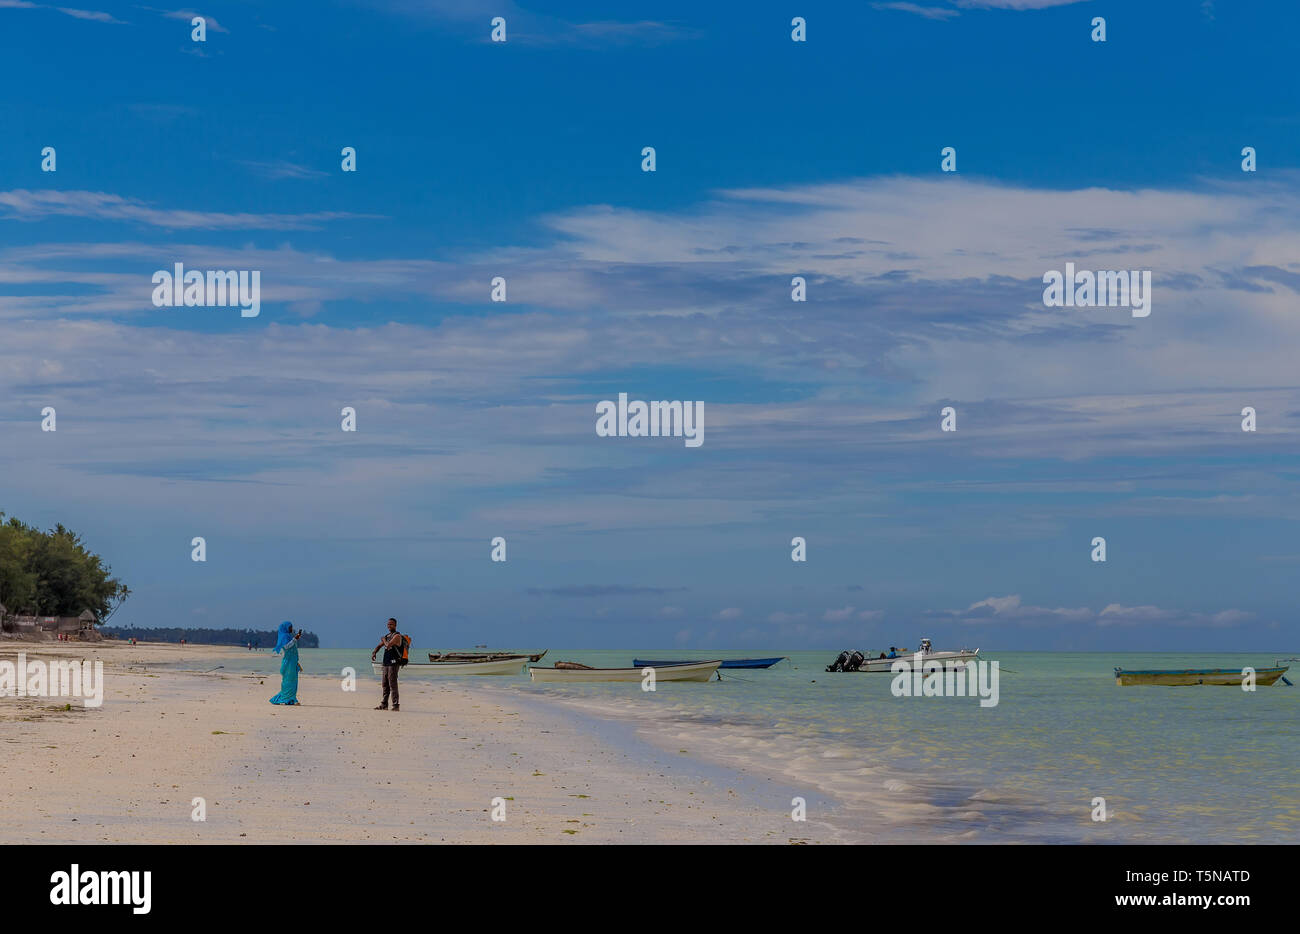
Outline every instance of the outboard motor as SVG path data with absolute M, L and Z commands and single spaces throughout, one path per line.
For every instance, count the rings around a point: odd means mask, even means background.
M 826 668 L 826 672 L 840 672 L 845 670 L 845 665 L 849 660 L 852 654 L 846 650 L 841 652 L 835 661 Z
M 826 672 L 857 672 L 865 659 L 862 652 L 846 650 L 841 652 L 835 661 L 826 667 Z

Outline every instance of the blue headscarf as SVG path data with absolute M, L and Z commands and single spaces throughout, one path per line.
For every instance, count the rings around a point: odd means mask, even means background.
M 276 644 L 272 653 L 278 653 L 292 640 L 293 628 L 293 624 L 289 621 L 284 621 L 279 625 Z

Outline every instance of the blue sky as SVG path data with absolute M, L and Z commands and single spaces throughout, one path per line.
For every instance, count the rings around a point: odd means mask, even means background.
M 1296 9 L 1283 3 L 914 0 L 902 3 L 547 4 L 398 0 L 166 7 L 0 2 L 0 436 L 0 509 L 31 522 L 77 527 L 136 591 L 119 618 L 137 625 L 272 625 L 289 617 L 335 645 L 364 644 L 391 614 L 422 644 L 789 649 L 965 643 L 1012 649 L 1295 649 L 1294 582 L 1300 570 L 1297 352 L 1300 239 Z M 154 308 L 150 275 L 179 261 L 191 269 L 260 269 L 263 311 L 249 320 L 230 308 Z M 595 436 L 595 403 L 618 396 L 705 401 L 705 443 Z M 1153 312 L 1043 306 L 1042 275 L 1069 262 L 1083 269 L 1151 269 Z M 508 279 L 508 303 L 487 300 L 495 275 Z M 807 277 L 809 302 L 790 302 L 793 275 Z M 358 409 L 358 432 L 338 430 L 343 405 Z M 939 432 L 941 407 L 957 408 L 958 431 Z M 57 407 L 58 432 L 39 431 L 43 406 Z M 808 42 L 790 42 L 791 17 L 807 19 Z M 357 148 L 358 172 L 340 171 L 341 147 Z M 808 562 L 790 561 L 791 537 L 807 538 Z M 507 43 L 487 41 L 496 15 L 507 18 Z M 1242 147 L 1256 147 L 1260 171 L 1241 172 Z M 207 17 L 207 42 L 190 41 L 192 16 Z M 942 147 L 957 148 L 957 173 L 940 172 Z M 508 539 L 508 561 L 488 560 L 495 535 Z M 194 535 L 208 540 L 207 563 L 189 560 Z M 657 148 L 657 172 L 640 171 L 642 146 Z M 1257 408 L 1258 432 L 1239 430 L 1245 405 Z M 1107 563 L 1089 560 L 1096 535 L 1107 538 Z M 1106 17 L 1107 42 L 1090 41 L 1094 16 Z M 57 172 L 40 171 L 44 146 L 56 147 Z

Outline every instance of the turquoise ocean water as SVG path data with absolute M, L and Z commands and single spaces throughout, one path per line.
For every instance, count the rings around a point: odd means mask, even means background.
M 826 673 L 837 652 L 708 653 L 646 650 L 635 655 L 653 658 L 706 658 L 790 654 L 790 659 L 769 670 L 734 670 L 709 683 L 661 683 L 653 694 L 635 684 L 535 685 L 526 677 L 466 677 L 466 684 L 508 694 L 520 703 L 545 703 L 625 725 L 660 750 L 775 779 L 788 788 L 838 802 L 833 821 L 846 840 L 990 842 L 1186 843 L 1293 843 L 1300 839 L 1300 662 L 1287 674 L 1298 686 L 1274 685 L 1249 694 L 1236 687 L 1117 686 L 1113 668 L 1262 667 L 1289 653 L 1217 654 L 984 653 L 983 658 L 1001 663 L 999 704 L 983 709 L 975 697 L 893 697 L 890 674 Z M 309 673 L 337 673 L 350 664 L 363 684 L 372 679 L 367 650 L 303 650 L 301 660 Z M 542 665 L 562 658 L 601 667 L 629 666 L 634 652 L 551 650 Z M 274 671 L 279 661 L 264 652 L 231 654 L 231 670 Z M 1096 797 L 1106 798 L 1107 821 L 1093 821 Z

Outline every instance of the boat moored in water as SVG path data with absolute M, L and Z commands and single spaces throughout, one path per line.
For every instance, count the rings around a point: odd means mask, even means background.
M 934 651 L 930 639 L 922 639 L 918 652 L 910 652 L 905 649 L 899 650 L 891 647 L 890 654 L 883 653 L 877 658 L 869 657 L 860 652 L 845 651 L 825 670 L 829 671 L 890 673 L 894 664 L 900 660 L 915 665 L 919 656 L 921 665 L 939 665 L 960 664 L 979 659 L 980 648 L 972 650 L 964 648 L 954 651 Z
M 546 654 L 547 650 L 537 653 L 487 652 L 464 652 L 428 653 L 429 663 L 466 662 L 513 659 L 518 659 L 522 661 L 537 662 Z
M 1165 669 L 1161 670 L 1127 670 L 1116 667 L 1115 672 L 1117 685 L 1162 685 L 1177 686 L 1200 685 L 1241 686 L 1246 676 L 1242 668 Z M 1255 683 L 1260 686 L 1270 686 L 1284 675 L 1289 667 L 1267 667 L 1255 669 Z
M 723 659 L 720 665 L 720 669 L 767 669 L 788 657 L 782 656 L 778 657 Z M 658 668 L 692 663 L 691 660 L 653 660 L 633 659 L 632 665 L 638 668 L 651 667 Z
M 721 660 L 705 661 L 663 666 L 649 666 L 632 668 L 594 668 L 570 662 L 557 662 L 555 667 L 544 667 L 530 666 L 527 671 L 534 682 L 592 683 L 597 682 L 641 682 L 646 667 L 654 671 L 656 682 L 671 681 L 690 681 L 703 682 L 711 679 L 721 664 Z
M 515 656 L 506 658 L 493 658 L 459 661 L 445 661 L 425 663 L 412 662 L 402 667 L 401 676 L 422 675 L 507 675 L 519 673 L 527 660 L 527 656 Z M 371 662 L 375 675 L 382 675 L 383 665 L 378 662 Z

